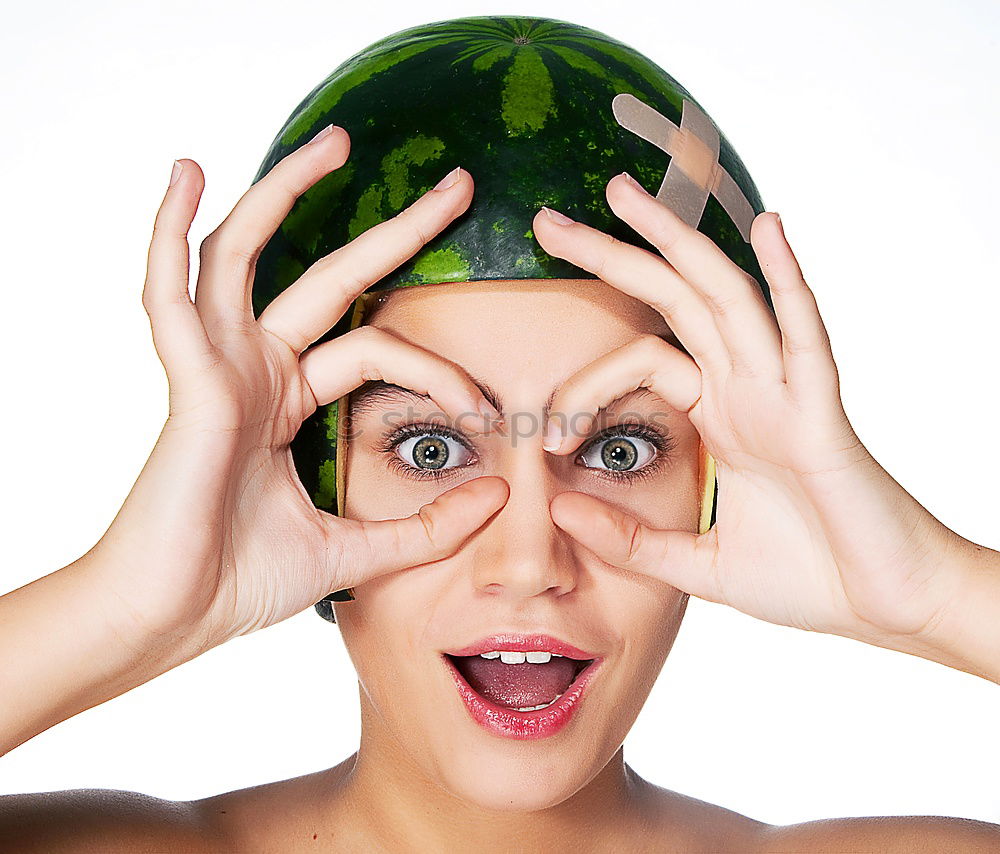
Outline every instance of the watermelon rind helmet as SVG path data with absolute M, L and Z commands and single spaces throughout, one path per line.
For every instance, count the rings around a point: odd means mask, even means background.
M 546 205 L 629 244 L 659 251 L 611 211 L 604 195 L 608 180 L 624 171 L 714 241 L 733 262 L 756 280 L 772 313 L 770 292 L 749 241 L 749 222 L 764 209 L 758 190 L 732 146 L 692 95 L 650 58 L 601 32 L 566 21 L 526 16 L 478 16 L 452 19 L 408 28 L 375 42 L 344 61 L 300 102 L 276 135 L 253 181 L 261 180 L 273 166 L 332 122 L 346 129 L 352 141 L 349 160 L 303 193 L 258 257 L 252 294 L 255 317 L 315 262 L 412 204 L 458 164 L 474 178 L 477 187 L 469 208 L 404 263 L 365 290 L 349 310 L 316 344 L 338 337 L 358 324 L 374 294 L 401 287 L 452 282 L 559 278 L 596 279 L 594 274 L 543 251 L 531 231 L 533 216 Z M 316 507 L 332 513 L 343 513 L 343 471 L 338 472 L 338 415 L 347 398 L 321 406 L 303 424 L 290 445 L 297 474 Z M 714 461 L 703 448 L 701 532 L 715 523 L 718 493 Z M 322 616 L 333 621 L 331 602 L 354 599 L 352 590 L 336 591 L 315 606 Z

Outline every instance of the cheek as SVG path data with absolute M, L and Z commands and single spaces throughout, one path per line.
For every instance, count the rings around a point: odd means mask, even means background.
M 447 571 L 440 560 L 422 565 L 385 573 L 354 585 L 356 600 L 335 605 L 337 619 L 346 646 L 361 677 L 367 672 L 373 676 L 384 675 L 395 678 L 401 661 L 424 661 L 431 650 L 439 648 L 436 639 L 428 636 L 429 627 L 450 622 L 447 614 L 441 615 L 442 588 L 447 589 L 455 585 L 447 583 L 451 576 L 441 574 Z
M 654 660 L 664 657 L 677 632 L 685 610 L 688 597 L 684 592 L 664 581 L 646 574 L 614 567 L 612 571 L 591 574 L 595 584 L 594 595 L 604 612 L 613 618 L 616 632 L 626 639 L 626 645 L 634 650 L 639 658 Z
M 615 625 L 623 640 L 621 672 L 617 674 L 620 711 L 625 720 L 634 721 L 648 697 L 664 665 L 679 631 L 686 608 L 689 596 L 671 585 L 638 573 L 623 573 L 619 578 L 618 590 L 609 590 L 605 599 L 607 609 L 618 616 Z
M 399 662 L 420 662 L 421 668 L 429 662 L 427 648 L 418 649 L 417 633 L 421 609 L 420 598 L 408 599 L 382 580 L 399 578 L 401 574 L 390 574 L 355 586 L 356 601 L 335 604 L 335 613 L 343 640 L 364 692 L 370 697 L 377 708 L 390 709 L 403 698 L 410 705 L 417 699 L 410 695 L 420 686 L 410 679 L 412 668 L 402 674 Z
M 426 498 L 422 496 L 427 487 L 414 482 L 413 487 L 389 466 L 386 453 L 376 451 L 356 442 L 347 444 L 345 472 L 344 516 L 348 518 L 368 520 L 402 518 L 415 512 L 425 502 L 433 499 L 433 494 Z

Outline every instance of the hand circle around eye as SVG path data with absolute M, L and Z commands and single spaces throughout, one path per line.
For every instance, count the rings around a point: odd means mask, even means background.
M 927 543 L 947 536 L 940 524 L 881 468 L 858 438 L 842 406 L 838 371 L 818 305 L 774 213 L 758 214 L 751 227 L 751 243 L 771 292 L 772 312 L 759 285 L 710 239 L 650 195 L 617 175 L 607 184 L 606 195 L 612 211 L 660 252 L 625 243 L 584 223 L 554 219 L 542 211 L 533 220 L 534 235 L 547 254 L 564 259 L 656 310 L 684 350 L 655 334 L 641 335 L 593 361 L 565 380 L 551 402 L 545 448 L 556 455 L 573 453 L 588 429 L 567 430 L 567 413 L 592 419 L 607 403 L 635 389 L 646 388 L 688 419 L 714 461 L 719 487 L 717 521 L 708 531 L 653 528 L 591 494 L 571 491 L 555 496 L 549 509 L 555 522 L 609 564 L 649 574 L 691 594 L 774 623 L 870 640 L 895 648 L 913 649 L 912 637 L 940 618 L 951 580 L 927 564 Z
M 363 291 L 396 268 L 469 208 L 474 188 L 470 175 L 461 169 L 392 218 L 371 227 L 308 268 L 254 317 L 255 260 L 288 216 L 300 196 L 347 161 L 351 142 L 343 128 L 334 128 L 286 156 L 244 194 L 223 222 L 202 241 L 194 300 L 190 297 L 188 236 L 205 184 L 197 163 L 185 159 L 155 218 L 142 299 L 170 388 L 168 421 L 127 502 L 100 544 L 110 570 L 103 580 L 124 612 L 140 615 L 141 630 L 161 643 L 164 633 L 179 628 L 208 648 L 291 617 L 329 594 L 384 574 L 427 564 L 451 554 L 506 501 L 510 490 L 501 478 L 481 477 L 459 484 L 404 519 L 358 520 L 323 512 L 298 478 L 290 446 L 301 425 L 319 409 L 361 386 L 371 375 L 421 394 L 454 418 L 477 411 L 489 421 L 499 418 L 470 377 L 457 364 L 369 324 L 317 344 L 343 317 Z

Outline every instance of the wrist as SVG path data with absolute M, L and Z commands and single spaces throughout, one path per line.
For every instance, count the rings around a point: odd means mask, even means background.
M 0 598 L 0 695 L 5 697 L 0 723 L 0 756 L 43 731 L 87 709 L 112 699 L 200 654 L 204 644 L 197 634 L 163 626 L 161 631 L 141 624 L 122 606 L 104 575 L 97 546 L 80 559 Z
M 950 577 L 948 592 L 935 617 L 919 641 L 924 650 L 917 653 L 922 656 L 990 680 L 1000 684 L 1000 553 L 965 539 L 942 525 L 945 534 L 938 571 Z

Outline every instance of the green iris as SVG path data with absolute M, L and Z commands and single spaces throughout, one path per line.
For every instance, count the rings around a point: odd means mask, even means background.
M 415 464 L 419 467 L 433 469 L 440 469 L 447 461 L 449 454 L 447 445 L 442 438 L 435 436 L 425 436 L 415 443 L 412 450 L 412 456 Z
M 617 437 L 608 440 L 603 446 L 601 452 L 601 460 L 609 470 L 619 471 L 631 469 L 635 464 L 638 456 L 636 447 L 632 442 L 623 437 Z

